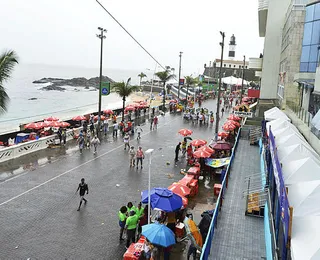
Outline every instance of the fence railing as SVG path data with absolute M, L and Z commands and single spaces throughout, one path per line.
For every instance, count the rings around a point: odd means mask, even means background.
M 212 218 L 207 237 L 203 246 L 203 247 L 200 259 L 203 260 L 207 260 L 210 254 L 211 247 L 214 236 L 216 226 L 217 228 L 219 211 L 220 211 L 223 203 L 223 197 L 228 185 L 228 179 L 231 173 L 231 168 L 235 155 L 236 150 L 238 143 L 239 138 L 240 140 L 241 129 L 243 128 L 240 128 L 237 135 L 234 145 L 232 149 L 232 152 L 229 165 L 227 167 L 226 173 L 222 182 L 222 186 L 219 194 L 217 199 L 216 206 L 214 210 L 213 218 Z
M 310 128 L 311 128 L 311 123 L 313 116 L 312 114 L 300 106 L 295 103 L 291 101 L 287 101 L 287 105 L 299 118 L 300 119 Z

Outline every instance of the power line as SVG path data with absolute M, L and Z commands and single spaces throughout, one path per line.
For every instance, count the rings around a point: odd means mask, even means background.
M 128 35 L 145 51 L 155 62 L 165 70 L 166 70 L 164 66 L 162 66 L 154 56 L 143 47 L 138 40 L 137 41 L 133 35 L 132 37 L 132 35 L 111 13 L 97 0 L 96 1 L 110 16 Z

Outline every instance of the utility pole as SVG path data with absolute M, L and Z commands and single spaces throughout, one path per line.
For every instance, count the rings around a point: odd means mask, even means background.
M 180 52 L 179 55 L 179 72 L 178 87 L 178 99 L 179 101 L 180 93 L 180 84 L 181 70 L 181 61 L 182 53 L 184 52 Z
M 243 58 L 244 57 L 243 63 L 242 78 L 241 95 L 240 93 L 240 105 L 242 102 L 243 90 L 244 86 L 244 82 L 245 70 L 245 65 L 246 57 L 244 54 Z
M 103 41 L 106 37 L 104 34 L 104 32 L 107 32 L 107 30 L 100 27 L 98 27 L 98 30 L 100 30 L 100 34 L 95 35 L 101 40 L 100 58 L 100 71 L 99 88 L 99 99 L 98 116 L 98 132 L 97 134 L 100 138 L 101 120 L 101 95 L 102 77 L 102 73 L 103 55 Z
M 218 137 L 219 126 L 220 116 L 220 102 L 221 84 L 222 75 L 223 59 L 224 47 L 225 33 L 220 31 L 220 33 L 222 37 L 222 42 L 220 42 L 221 50 L 221 59 L 220 64 L 219 79 L 218 94 L 217 105 L 216 118 L 215 135 L 215 141 L 217 141 Z

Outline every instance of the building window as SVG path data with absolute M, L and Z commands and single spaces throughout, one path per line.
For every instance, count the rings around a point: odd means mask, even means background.
M 311 44 L 312 30 L 313 23 L 311 21 L 310 23 L 306 23 L 304 26 L 304 30 L 303 43 L 302 43 L 303 45 L 307 45 Z
M 310 63 L 306 62 L 301 62 L 300 65 L 300 72 L 308 72 L 308 64 Z
M 306 7 L 306 11 L 305 22 L 313 21 L 314 19 L 314 13 L 315 5 L 311 5 Z

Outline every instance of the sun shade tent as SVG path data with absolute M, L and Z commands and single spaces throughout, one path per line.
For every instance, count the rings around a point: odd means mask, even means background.
M 272 128 L 272 133 L 273 133 L 275 137 L 288 135 L 291 134 L 295 134 L 303 138 L 304 139 L 298 130 L 299 129 L 297 129 L 291 124 L 289 125 L 281 128 L 273 129 Z
M 276 107 L 273 108 L 264 112 L 264 114 L 265 120 L 270 121 L 272 121 L 280 118 L 286 120 L 290 122 L 290 120 L 285 113 Z
M 293 145 L 287 146 L 282 146 L 278 148 L 278 157 L 281 163 L 284 159 L 285 160 L 288 158 L 292 158 L 290 159 L 295 160 L 309 157 L 315 160 L 315 161 L 319 161 L 320 159 L 319 155 L 311 148 L 308 146 L 304 144 L 297 144 Z
M 288 189 L 288 197 L 290 204 L 293 208 L 293 216 L 299 216 L 297 217 L 308 216 L 320 216 L 320 203 L 314 203 L 320 200 L 320 179 L 319 181 L 303 182 L 291 185 Z
M 281 118 L 274 120 L 266 123 L 266 127 L 269 134 L 270 125 L 271 126 L 271 130 L 273 131 L 279 128 L 281 128 L 285 127 L 289 125 L 293 125 L 290 122 L 282 118 Z
M 222 83 L 229 85 L 242 85 L 242 78 L 237 78 L 233 76 L 228 76 L 230 77 L 225 77 L 221 79 Z M 249 84 L 248 81 L 245 80 L 243 81 L 244 85 L 248 85 Z
M 309 216 L 307 217 L 294 217 L 293 220 L 291 244 L 291 254 L 292 260 L 309 259 L 315 260 L 320 259 L 320 243 L 319 245 L 320 237 L 320 216 Z
M 320 180 L 320 166 L 317 162 L 310 158 L 305 158 L 300 160 L 286 161 L 288 162 L 282 164 L 282 169 L 284 180 L 285 185 L 290 185 L 295 184 L 300 182 L 311 181 Z
M 287 135 L 279 136 L 275 139 L 276 141 L 276 145 L 278 148 L 278 149 L 282 147 L 291 146 L 289 145 L 303 144 L 308 147 L 312 149 L 312 148 L 301 136 L 294 134 L 291 134 Z

